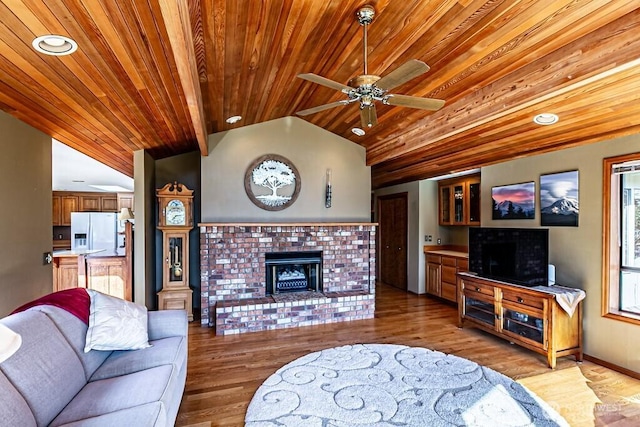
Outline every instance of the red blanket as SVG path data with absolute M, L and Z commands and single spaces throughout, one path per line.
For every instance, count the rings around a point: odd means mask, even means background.
M 84 322 L 89 325 L 90 297 L 85 288 L 76 288 L 74 289 L 69 289 L 52 293 L 30 302 L 14 310 L 11 314 L 17 313 L 39 305 L 52 305 L 64 309 Z

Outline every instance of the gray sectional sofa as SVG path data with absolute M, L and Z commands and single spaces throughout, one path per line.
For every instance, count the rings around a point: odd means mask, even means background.
M 174 310 L 148 312 L 148 330 L 150 347 L 140 350 L 118 351 L 84 351 L 87 324 L 63 309 L 54 306 L 42 305 L 2 318 L 0 322 L 21 335 L 23 344 L 14 355 L 0 364 L 0 424 L 10 426 L 169 426 L 174 425 L 186 381 L 187 359 L 187 318 L 185 310 Z

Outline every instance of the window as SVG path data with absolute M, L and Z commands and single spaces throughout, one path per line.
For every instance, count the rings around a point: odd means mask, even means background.
M 640 324 L 640 153 L 604 159 L 603 198 L 603 299 L 602 310 L 603 316 Z

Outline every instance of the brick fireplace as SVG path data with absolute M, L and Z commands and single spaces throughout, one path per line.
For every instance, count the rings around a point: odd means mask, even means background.
M 375 310 L 375 224 L 366 223 L 227 224 L 211 223 L 200 225 L 201 290 L 202 324 L 216 327 L 216 334 L 231 334 L 372 318 Z M 321 254 L 320 291 L 284 292 L 268 296 L 266 289 L 267 269 L 267 258 L 278 259 L 278 254 Z

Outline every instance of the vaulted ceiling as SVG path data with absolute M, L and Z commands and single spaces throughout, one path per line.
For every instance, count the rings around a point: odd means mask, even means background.
M 206 134 L 287 116 L 304 109 L 345 99 L 344 93 L 297 78 L 299 73 L 313 73 L 344 84 L 363 72 L 362 29 L 354 17 L 357 10 L 368 2 L 377 12 L 368 32 L 368 73 L 383 76 L 412 58 L 426 62 L 431 70 L 393 89 L 393 93 L 446 100 L 445 107 L 435 112 L 377 104 L 378 123 L 359 138 L 350 131 L 361 123 L 357 104 L 338 106 L 303 119 L 365 147 L 375 188 L 640 132 L 640 3 L 636 0 L 369 0 L 90 0 L 0 0 L 0 108 L 72 147 L 130 176 L 133 172 L 133 151 L 146 148 L 156 159 L 199 149 L 206 156 Z M 32 48 L 32 39 L 43 34 L 61 34 L 76 40 L 80 48 L 74 54 L 58 57 L 42 55 Z M 554 126 L 538 126 L 531 119 L 539 112 L 555 112 L 561 120 Z M 232 126 L 224 122 L 230 115 L 242 115 L 242 121 Z

